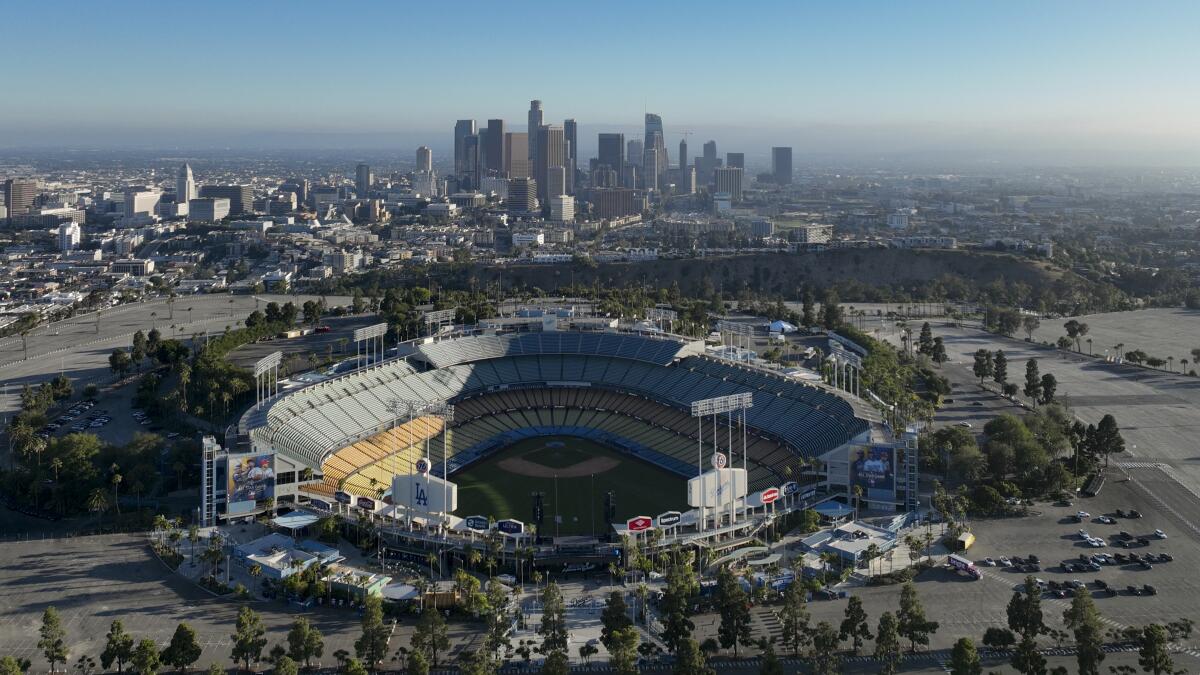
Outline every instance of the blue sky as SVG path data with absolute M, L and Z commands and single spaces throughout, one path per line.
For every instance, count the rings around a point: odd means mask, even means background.
M 644 109 L 662 114 L 669 132 L 685 130 L 751 144 L 773 137 L 802 143 L 831 137 L 847 147 L 928 139 L 929 144 L 1024 138 L 1033 146 L 1149 148 L 1167 153 L 1200 147 L 1200 52 L 1196 39 L 1200 3 L 1192 2 L 745 2 L 303 2 L 244 1 L 114 2 L 27 2 L 6 4 L 0 59 L 7 64 L 7 105 L 0 106 L 0 147 L 53 141 L 105 144 L 139 138 L 170 140 L 240 138 L 257 134 L 415 137 L 429 134 L 431 144 L 443 144 L 456 117 L 501 117 L 522 126 L 529 98 L 542 98 L 549 119 L 577 118 L 585 129 L 638 124 Z

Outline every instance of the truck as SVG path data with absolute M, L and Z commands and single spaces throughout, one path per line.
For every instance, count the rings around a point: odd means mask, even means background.
M 948 565 L 960 573 L 971 577 L 975 580 L 981 579 L 982 575 L 973 562 L 959 555 L 951 554 L 947 560 Z

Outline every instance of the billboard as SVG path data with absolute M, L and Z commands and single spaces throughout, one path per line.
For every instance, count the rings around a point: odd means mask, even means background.
M 425 513 L 453 513 L 457 507 L 457 485 L 433 475 L 416 473 L 418 474 L 397 476 L 393 478 L 391 496 L 394 505 Z
M 480 532 L 489 530 L 491 526 L 488 518 L 484 516 L 470 516 L 464 519 L 464 525 L 469 529 Z
M 688 484 L 688 504 L 693 507 L 706 506 L 713 507 L 727 504 L 731 501 L 730 492 L 731 486 L 734 494 L 731 499 L 735 499 L 746 496 L 747 490 L 746 470 L 737 468 L 709 470 L 700 476 L 689 479 Z
M 507 519 L 496 522 L 496 529 L 502 533 L 510 535 L 516 535 L 524 533 L 524 523 L 521 522 L 514 519 Z
M 771 487 L 750 495 L 745 502 L 747 506 L 753 508 L 765 506 L 777 501 L 781 495 L 779 488 Z
M 257 502 L 274 497 L 275 487 L 274 454 L 229 455 L 227 459 L 226 512 L 229 515 L 254 512 Z
M 626 528 L 631 532 L 638 532 L 647 530 L 653 528 L 653 519 L 648 516 L 637 516 L 626 520 Z
M 368 497 L 358 496 L 356 502 L 358 508 L 371 511 L 374 511 L 377 507 L 376 501 Z
M 892 446 L 870 446 L 852 449 L 850 460 L 850 484 L 862 487 L 865 496 L 869 499 L 895 500 L 895 452 Z
M 677 525 L 680 523 L 682 514 L 677 511 L 668 511 L 658 515 L 658 516 L 655 520 L 657 527 L 669 527 Z

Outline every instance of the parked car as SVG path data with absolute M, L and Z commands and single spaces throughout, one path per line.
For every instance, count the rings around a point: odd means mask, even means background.
M 1158 590 L 1152 585 L 1147 584 L 1142 587 L 1143 592 L 1147 595 L 1156 595 Z
M 1096 520 L 1100 523 L 1105 524 L 1116 524 L 1117 521 L 1115 519 L 1108 516 L 1101 516 Z
M 1164 539 L 1168 538 L 1166 533 L 1162 529 L 1157 529 L 1153 532 L 1155 537 L 1160 539 Z

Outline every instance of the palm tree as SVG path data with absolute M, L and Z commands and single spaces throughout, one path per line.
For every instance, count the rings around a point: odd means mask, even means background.
M 123 479 L 120 473 L 114 473 L 111 478 L 111 482 L 113 486 L 113 491 L 114 495 L 113 502 L 119 515 L 120 511 L 118 497 L 118 488 Z
M 98 520 L 98 529 L 101 529 L 102 514 L 109 506 L 106 493 L 102 488 L 94 488 L 88 496 L 86 504 L 89 511 L 97 514 Z
M 862 486 L 857 484 L 853 486 L 853 494 L 855 501 L 855 508 L 854 512 L 856 521 L 858 519 L 859 511 L 861 505 L 861 501 L 864 491 Z
M 63 463 L 61 459 L 56 457 L 51 460 L 49 466 L 54 472 L 54 479 L 57 484 L 59 477 L 59 473 L 63 466 Z

